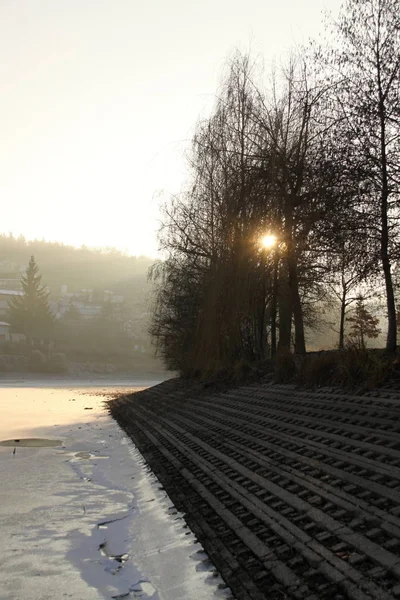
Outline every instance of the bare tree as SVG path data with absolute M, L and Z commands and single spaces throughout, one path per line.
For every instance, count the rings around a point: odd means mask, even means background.
M 396 315 L 391 266 L 391 256 L 398 243 L 397 235 L 400 171 L 399 167 L 400 115 L 400 4 L 399 0 L 348 0 L 334 29 L 340 46 L 331 53 L 331 66 L 336 82 L 336 118 L 346 125 L 348 140 L 355 161 L 361 163 L 359 204 L 374 217 L 376 225 L 375 231 L 380 243 L 380 257 L 385 285 L 388 322 L 387 349 L 393 352 L 396 348 Z
M 158 275 L 157 301 L 154 308 L 152 332 L 158 343 L 161 351 L 171 364 L 172 356 L 177 356 L 176 364 L 184 365 L 180 348 L 185 347 L 185 365 L 189 356 L 193 367 L 205 371 L 230 365 L 240 359 L 259 360 L 266 354 L 266 306 L 269 301 L 271 261 L 265 258 L 260 251 L 258 240 L 268 219 L 268 205 L 265 201 L 266 181 L 257 176 L 260 158 L 255 155 L 261 129 L 254 118 L 259 100 L 251 77 L 252 67 L 247 57 L 236 56 L 231 63 L 214 111 L 209 119 L 198 124 L 190 157 L 192 182 L 186 193 L 170 200 L 164 210 L 160 239 L 161 248 L 168 254 L 168 260 L 161 266 Z M 185 294 L 191 291 L 196 297 L 196 301 L 187 303 L 192 307 L 188 314 L 184 332 L 181 326 Z M 174 289 L 179 280 L 182 295 Z M 190 340 L 190 351 L 187 350 L 185 340 Z
M 353 239 L 342 239 L 337 245 L 337 252 L 336 256 L 331 249 L 329 256 L 331 263 L 330 276 L 327 282 L 328 289 L 340 304 L 339 333 L 339 339 L 338 346 L 340 350 L 344 350 L 345 328 L 345 323 L 349 308 L 359 299 L 361 286 L 365 283 L 375 270 L 374 256 L 368 255 L 368 249 L 364 248 Z M 368 299 L 375 295 L 374 292 L 369 293 L 364 293 L 364 299 Z
M 315 235 L 318 228 L 318 223 L 324 220 L 332 209 L 329 173 L 322 159 L 327 125 L 321 121 L 320 107 L 326 93 L 326 86 L 319 83 L 310 75 L 308 67 L 302 56 L 297 61 L 292 60 L 288 69 L 284 73 L 284 79 L 278 92 L 278 84 L 274 81 L 272 87 L 272 92 L 263 98 L 264 109 L 260 115 L 262 128 L 267 133 L 263 136 L 267 141 L 267 153 L 270 157 L 269 174 L 274 192 L 274 209 L 276 216 L 275 221 L 282 237 L 282 251 L 281 258 L 286 263 L 286 269 L 281 269 L 281 273 L 286 273 L 291 296 L 290 303 L 283 292 L 279 295 L 283 303 L 280 312 L 280 328 L 284 334 L 279 345 L 282 349 L 286 348 L 290 337 L 290 325 L 293 314 L 295 334 L 295 353 L 304 354 L 306 350 L 302 301 L 304 294 L 304 287 L 312 287 L 315 281 L 315 251 L 310 252 L 310 240 L 316 239 Z

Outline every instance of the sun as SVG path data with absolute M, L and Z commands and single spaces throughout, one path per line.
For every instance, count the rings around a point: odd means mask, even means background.
M 261 239 L 261 243 L 264 248 L 268 249 L 273 247 L 276 245 L 277 239 L 275 235 L 271 234 L 265 234 Z

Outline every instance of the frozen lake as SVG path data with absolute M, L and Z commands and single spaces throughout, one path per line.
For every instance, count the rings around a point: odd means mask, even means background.
M 180 515 L 173 506 L 156 478 L 150 473 L 139 452 L 106 412 L 103 402 L 112 393 L 154 384 L 157 380 L 113 381 L 105 378 L 100 381 L 74 381 L 57 378 L 46 380 L 10 377 L 0 382 L 0 441 L 7 441 L 7 445 L 0 447 L 0 600 L 50 600 L 66 598 L 81 600 L 148 598 L 155 600 L 209 600 L 231 596 Z

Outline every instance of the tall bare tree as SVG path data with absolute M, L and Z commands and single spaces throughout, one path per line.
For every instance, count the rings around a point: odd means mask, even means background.
M 354 160 L 360 163 L 362 168 L 359 175 L 360 188 L 359 203 L 375 220 L 375 232 L 380 242 L 380 256 L 385 287 L 388 320 L 387 349 L 392 352 L 396 349 L 396 312 L 391 269 L 393 252 L 398 244 L 398 233 L 400 166 L 399 156 L 400 122 L 400 0 L 347 0 L 338 21 L 334 27 L 338 44 L 331 54 L 331 68 L 337 82 L 336 91 L 337 118 L 347 126 L 347 133 Z

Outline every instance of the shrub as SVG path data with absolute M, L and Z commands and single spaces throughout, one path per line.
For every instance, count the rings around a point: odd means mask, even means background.
M 275 370 L 274 379 L 276 383 L 296 383 L 308 386 L 341 386 L 351 388 L 358 387 L 362 389 L 370 389 L 380 386 L 388 379 L 396 374 L 396 366 L 400 361 L 388 355 L 384 351 L 361 349 L 354 346 L 348 348 L 344 351 L 329 351 L 310 354 L 306 356 L 298 357 L 292 354 L 286 354 L 278 356 L 275 363 Z
M 251 378 L 254 369 L 248 361 L 242 359 L 234 363 L 232 378 L 234 382 L 241 382 Z
M 370 388 L 381 385 L 384 381 L 390 377 L 392 368 L 392 359 L 388 356 L 381 352 L 377 351 L 362 349 L 352 346 L 340 354 L 340 366 L 339 379 L 342 384 L 350 387 L 360 385 Z
M 28 363 L 28 367 L 30 371 L 37 372 L 44 372 L 46 369 L 46 359 L 43 353 L 39 349 L 34 349 L 31 353 Z
M 48 362 L 47 367 L 47 371 L 51 373 L 66 373 L 68 370 L 68 364 L 66 356 L 64 353 L 54 353 Z
M 6 372 L 10 370 L 10 366 L 9 362 L 6 357 L 2 356 L 0 356 L 0 372 Z
M 295 381 L 296 371 L 296 367 L 295 360 L 293 354 L 289 353 L 280 353 L 276 358 L 275 364 L 274 379 L 276 383 L 289 383 Z
M 334 382 L 338 382 L 338 366 L 339 358 L 337 352 L 322 352 L 317 354 L 307 356 L 302 369 L 298 376 L 299 381 L 307 385 L 323 386 Z

